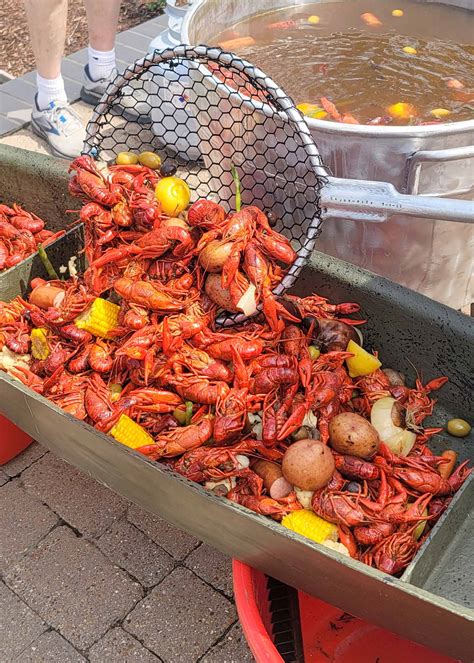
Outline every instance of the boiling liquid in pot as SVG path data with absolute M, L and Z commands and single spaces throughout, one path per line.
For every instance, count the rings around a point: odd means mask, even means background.
M 410 0 L 348 0 L 340 2 L 306 4 L 249 17 L 217 35 L 214 42 L 241 55 L 270 75 L 290 95 L 306 114 L 321 119 L 370 124 L 412 125 L 466 120 L 474 118 L 474 12 L 440 4 L 420 3 Z M 374 22 L 373 18 L 362 18 L 363 13 L 375 17 L 381 24 L 369 25 L 366 21 Z M 325 101 L 320 98 L 325 97 L 335 105 L 335 112 Z M 392 10 L 401 10 L 402 16 L 392 16 Z

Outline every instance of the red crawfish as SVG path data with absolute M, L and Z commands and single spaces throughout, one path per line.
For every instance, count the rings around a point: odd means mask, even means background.
M 159 287 L 148 281 L 136 281 L 126 278 L 118 278 L 114 284 L 114 288 L 118 295 L 130 302 L 148 309 L 166 312 L 179 311 L 185 309 L 188 304 L 192 301 L 192 297 L 187 297 L 185 293 L 180 293 L 180 299 L 177 295 L 172 296 Z
M 360 503 L 358 495 L 353 495 L 346 492 L 336 491 L 327 486 L 315 492 L 312 498 L 312 507 L 314 512 L 321 517 L 330 522 L 351 527 L 370 523 L 372 519 L 364 509 Z
M 188 375 L 174 375 L 167 378 L 169 382 L 183 398 L 190 401 L 207 405 L 215 405 L 218 400 L 226 396 L 229 391 L 229 387 L 227 383 L 222 381 L 211 381 L 198 376 Z
M 136 449 L 152 460 L 158 460 L 161 458 L 178 456 L 190 450 L 201 446 L 207 442 L 212 436 L 212 419 L 205 415 L 198 423 L 194 423 L 188 426 L 173 429 L 159 435 L 156 443 L 144 446 Z
M 176 460 L 173 466 L 174 470 L 181 474 L 190 480 L 200 483 L 212 480 L 219 480 L 233 476 L 242 468 L 237 456 L 253 453 L 261 446 L 261 443 L 255 440 L 246 439 L 231 446 L 200 447 L 185 453 L 180 458 Z M 215 441 L 215 431 L 213 437 Z
M 263 351 L 264 345 L 262 341 L 257 338 L 250 340 L 235 336 L 230 335 L 226 336 L 223 334 L 223 339 L 210 344 L 205 348 L 207 353 L 213 358 L 228 361 L 232 361 L 233 357 L 233 348 L 242 357 L 243 361 L 249 361 L 261 355 Z
M 335 459 L 336 467 L 343 476 L 360 480 L 374 480 L 379 478 L 380 474 L 379 468 L 372 463 L 357 457 L 348 455 L 342 455 L 333 451 L 333 455 Z
M 9 217 L 8 219 L 9 223 L 19 230 L 27 230 L 34 234 L 43 230 L 45 225 L 43 220 L 33 213 L 28 212 L 15 203 L 10 211 Z
M 390 575 L 394 575 L 406 568 L 415 555 L 420 545 L 414 538 L 413 533 L 416 525 L 407 532 L 396 532 L 384 539 L 374 546 L 366 553 L 362 557 L 362 561 L 369 564 L 373 564 L 376 568 L 385 573 Z
M 149 387 L 145 387 L 128 391 L 120 397 L 115 406 L 115 411 L 125 412 L 133 418 L 144 413 L 164 414 L 171 413 L 182 403 L 182 399 L 176 394 L 166 390 Z
M 428 493 L 432 495 L 445 496 L 450 495 L 457 491 L 472 472 L 467 466 L 469 461 L 464 461 L 448 479 L 443 479 L 437 472 L 422 469 L 418 470 L 410 467 L 398 467 L 393 470 L 393 475 L 399 480 L 413 490 L 420 493 Z
M 217 229 L 222 227 L 226 218 L 226 213 L 222 206 L 212 201 L 201 199 L 192 204 L 188 211 L 187 217 L 190 225 L 211 230 Z
M 288 496 L 280 499 L 276 499 L 263 495 L 263 484 L 262 479 L 251 470 L 247 470 L 243 479 L 239 479 L 237 485 L 227 493 L 227 498 L 259 514 L 269 516 L 278 521 L 285 515 L 293 511 L 301 510 L 302 507 L 298 500 L 294 491 L 290 492 Z
M 360 304 L 352 302 L 337 304 L 330 304 L 327 298 L 322 297 L 318 295 L 313 295 L 303 298 L 292 295 L 285 295 L 284 299 L 291 302 L 296 307 L 300 314 L 301 318 L 308 316 L 312 316 L 319 319 L 332 318 L 337 318 L 341 321 L 349 325 L 362 324 L 365 320 L 356 320 L 343 318 L 341 317 L 358 312 L 360 309 Z
M 248 392 L 247 388 L 233 388 L 226 394 L 217 400 L 216 406 L 213 437 L 216 444 L 221 444 L 226 441 L 230 440 L 241 433 L 247 421 L 247 400 Z
M 424 387 L 420 379 L 416 379 L 416 388 L 412 389 L 405 386 L 395 386 L 391 388 L 392 396 L 398 400 L 406 409 L 406 415 L 407 423 L 417 427 L 428 416 L 432 414 L 436 401 L 427 396 L 432 391 L 439 389 L 449 380 L 446 376 L 431 380 Z
M 74 176 L 69 180 L 69 190 L 72 195 L 80 197 L 84 196 L 92 201 L 111 207 L 121 201 L 120 187 L 109 184 L 104 176 L 99 170 L 91 157 L 87 155 L 81 155 L 74 160 L 69 167 L 68 172 L 75 172 Z
M 0 327 L 4 327 L 2 326 L 13 323 L 20 319 L 25 308 L 24 302 L 21 297 L 17 296 L 9 302 L 0 302 Z
M 269 355 L 256 360 L 259 370 L 250 381 L 250 391 L 254 394 L 266 394 L 276 390 L 282 385 L 289 385 L 298 383 L 299 379 L 298 364 L 295 358 L 284 355 Z
M 176 353 L 169 358 L 168 363 L 176 374 L 180 374 L 188 371 L 198 376 L 213 380 L 219 380 L 227 382 L 231 381 L 233 377 L 233 372 L 220 360 L 215 359 L 209 356 L 205 351 L 183 344 Z
M 28 387 L 37 393 L 43 394 L 44 390 L 44 380 L 35 373 L 23 366 L 17 365 L 9 369 L 9 374 L 21 381 L 24 385 Z
M 88 415 L 96 425 L 109 428 L 114 412 L 113 404 L 112 404 L 110 391 L 100 375 L 94 371 L 86 384 L 84 403 L 86 411 Z
M 107 373 L 111 371 L 113 364 L 113 359 L 111 355 L 111 345 L 99 339 L 96 340 L 91 347 L 88 356 L 88 361 L 92 370 L 98 373 Z

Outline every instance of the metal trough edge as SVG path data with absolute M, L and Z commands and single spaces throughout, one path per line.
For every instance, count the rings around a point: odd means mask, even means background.
M 148 460 L 64 412 L 46 400 L 0 372 L 0 411 L 41 443 L 68 462 L 135 503 L 226 553 L 290 585 L 303 590 L 355 615 L 452 656 L 467 660 L 474 648 L 474 611 L 372 569 L 360 563 L 308 542 L 267 519 L 217 496 Z

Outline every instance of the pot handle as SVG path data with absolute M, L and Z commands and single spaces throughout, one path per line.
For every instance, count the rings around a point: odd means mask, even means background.
M 474 158 L 474 146 L 461 146 L 463 147 L 435 150 L 427 150 L 415 152 L 407 161 L 406 192 L 410 194 L 418 195 L 421 170 L 423 163 L 444 163 L 472 158 Z M 462 190 L 456 191 L 456 193 L 465 193 L 471 190 L 472 184 L 472 180 L 470 186 Z M 442 195 L 440 194 L 429 194 L 432 195 Z
M 321 190 L 321 205 L 324 210 L 324 218 L 331 218 L 373 222 L 383 222 L 395 215 L 399 216 L 406 215 L 414 217 L 465 223 L 474 223 L 474 202 L 447 198 L 439 198 L 401 194 L 391 183 L 372 181 L 347 179 L 328 177 L 326 185 Z

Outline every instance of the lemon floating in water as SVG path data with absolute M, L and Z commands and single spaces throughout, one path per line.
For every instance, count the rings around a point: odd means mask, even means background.
M 417 54 L 417 50 L 413 47 L 409 46 L 405 46 L 402 50 L 406 53 L 408 54 L 415 55 Z
M 404 102 L 399 102 L 392 105 L 387 108 L 387 112 L 393 117 L 399 119 L 406 120 L 415 115 L 416 113 L 415 107 L 411 104 Z
M 450 115 L 450 111 L 448 109 L 442 108 L 435 108 L 430 111 L 430 114 L 439 119 L 445 118 L 446 117 Z
M 404 14 L 403 10 L 398 9 L 394 9 L 391 13 L 393 17 L 402 17 Z
M 320 21 L 320 17 L 316 15 L 312 15 L 308 17 L 308 23 L 313 24 L 318 24 Z
M 315 104 L 309 103 L 301 103 L 296 106 L 298 110 L 300 110 L 305 116 L 316 119 L 324 119 L 328 114 L 319 106 Z

